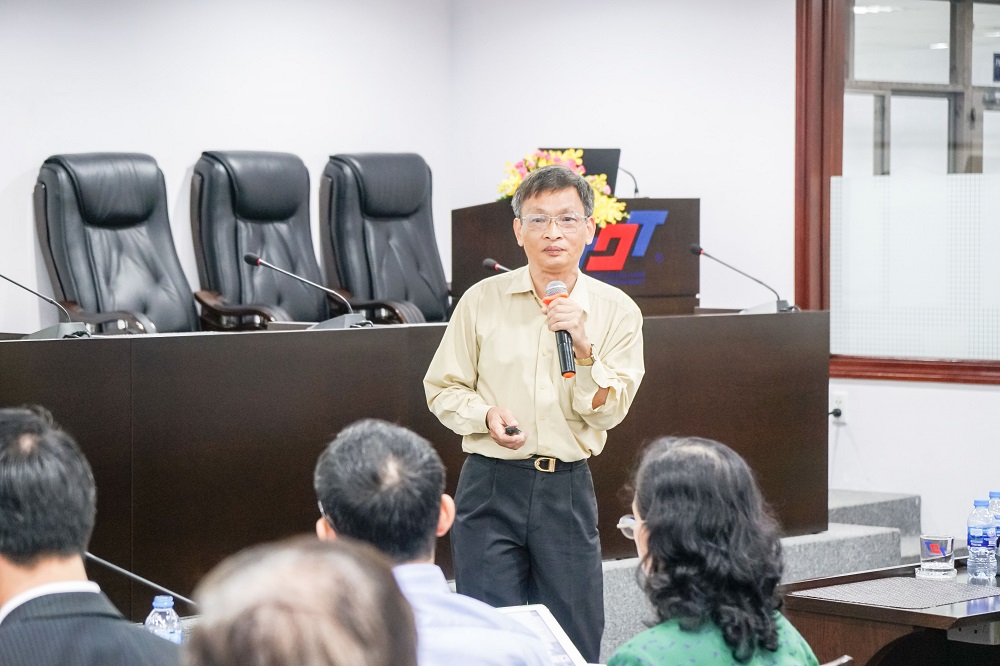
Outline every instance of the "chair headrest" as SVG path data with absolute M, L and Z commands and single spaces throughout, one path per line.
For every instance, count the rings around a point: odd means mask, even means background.
M 221 163 L 230 175 L 234 208 L 237 215 L 244 220 L 265 222 L 290 219 L 303 203 L 307 203 L 309 194 L 309 172 L 300 158 L 288 153 L 253 151 L 207 151 L 202 154 Z
M 65 168 L 73 182 L 81 215 L 86 224 L 101 227 L 125 227 L 141 223 L 151 216 L 161 194 L 161 178 L 159 169 L 154 159 L 148 155 L 127 153 L 89 153 L 50 156 L 45 162 L 49 164 L 57 164 Z
M 403 217 L 411 215 L 419 208 L 430 186 L 430 170 L 421 156 L 413 153 L 369 153 L 334 156 L 346 161 L 357 175 L 361 188 L 361 205 L 366 215 L 374 217 Z

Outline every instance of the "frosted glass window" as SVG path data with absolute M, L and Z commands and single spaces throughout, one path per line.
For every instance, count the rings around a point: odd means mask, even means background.
M 873 174 L 874 152 L 873 144 L 874 132 L 874 96 L 869 94 L 846 93 L 844 97 L 844 119 L 842 176 L 864 176 Z
M 857 0 L 854 9 L 854 78 L 858 80 L 947 84 L 949 80 L 950 3 L 937 0 Z
M 984 112 L 982 121 L 983 133 L 983 173 L 1000 173 L 1000 111 L 987 111 Z
M 933 176 L 878 176 L 833 178 L 831 190 L 831 353 L 845 355 L 929 359 L 1000 360 L 1000 261 L 1000 175 L 956 174 Z
M 947 99 L 893 96 L 891 101 L 890 156 L 890 170 L 891 175 L 942 174 L 947 173 L 948 163 L 948 104 Z
M 973 6 L 973 23 L 974 21 L 972 52 L 972 84 L 978 86 L 1000 86 L 1000 82 L 993 81 L 993 66 L 994 54 L 1000 54 L 1000 6 L 976 3 Z

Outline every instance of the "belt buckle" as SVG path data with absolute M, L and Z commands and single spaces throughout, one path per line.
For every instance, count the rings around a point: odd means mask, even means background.
M 537 457 L 534 461 L 534 466 L 537 471 L 548 473 L 554 472 L 556 468 L 556 459 L 553 457 Z

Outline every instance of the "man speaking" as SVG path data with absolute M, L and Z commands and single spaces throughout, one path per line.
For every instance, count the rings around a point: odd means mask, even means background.
M 589 662 L 598 662 L 604 624 L 603 585 L 596 499 L 587 459 L 603 450 L 607 432 L 625 417 L 644 373 L 640 310 L 623 292 L 578 271 L 578 262 L 595 233 L 593 189 L 583 178 L 564 166 L 549 166 L 529 173 L 513 196 L 513 233 L 526 254 L 528 266 L 478 282 L 461 298 L 423 381 L 429 407 L 444 425 L 463 436 L 463 450 L 470 454 L 462 467 L 456 497 L 456 518 L 451 536 L 457 591 L 496 606 L 541 603 L 547 605 Z

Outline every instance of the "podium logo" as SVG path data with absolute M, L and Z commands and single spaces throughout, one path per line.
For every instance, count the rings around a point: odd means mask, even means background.
M 630 211 L 629 221 L 606 226 L 599 230 L 592 244 L 585 249 L 580 261 L 580 266 L 585 272 L 602 271 L 622 271 L 629 257 L 645 257 L 654 232 L 657 227 L 664 224 L 669 211 L 661 210 Z

